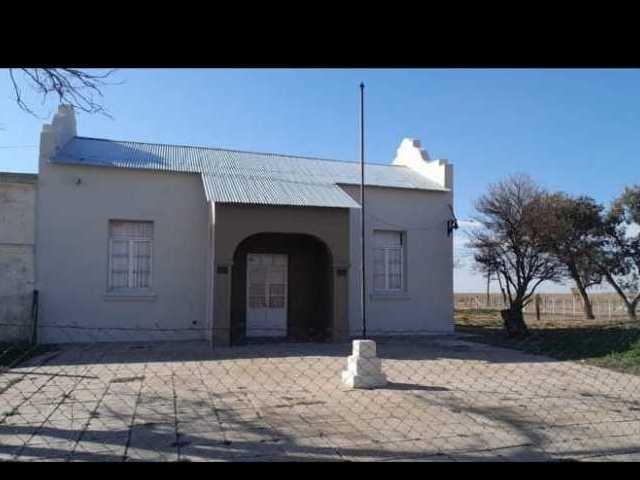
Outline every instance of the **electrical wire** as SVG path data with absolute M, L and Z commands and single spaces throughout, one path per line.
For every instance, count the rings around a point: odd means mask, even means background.
M 442 220 L 437 223 L 419 226 L 408 226 L 394 223 L 370 213 L 366 213 L 365 215 L 367 218 L 377 220 L 377 221 L 386 225 L 396 227 L 408 231 L 424 231 L 437 229 L 442 228 L 446 229 L 447 221 L 450 219 Z

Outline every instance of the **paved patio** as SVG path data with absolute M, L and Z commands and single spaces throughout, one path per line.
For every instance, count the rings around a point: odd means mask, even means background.
M 212 351 L 203 343 L 188 342 L 153 344 L 99 344 L 65 347 L 0 375 L 0 459 L 28 461 L 297 461 L 424 460 L 429 461 L 512 460 L 640 460 L 640 378 L 570 362 L 561 362 L 465 341 L 463 337 L 431 337 L 421 339 L 380 341 L 377 348 L 390 383 L 386 388 L 373 390 L 347 390 L 340 384 L 340 371 L 344 368 L 351 345 L 286 344 L 245 346 Z

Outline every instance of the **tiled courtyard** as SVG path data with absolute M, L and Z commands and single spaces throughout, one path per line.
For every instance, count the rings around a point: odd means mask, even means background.
M 560 362 L 467 341 L 462 337 L 432 337 L 420 339 L 380 341 L 377 348 L 390 384 L 377 390 L 347 390 L 339 378 L 351 345 L 309 344 L 256 345 L 212 350 L 205 344 L 192 342 L 149 344 L 99 344 L 64 347 L 0 375 L 0 459 L 28 461 L 300 461 L 425 460 L 429 461 L 508 460 L 640 460 L 640 378 L 571 362 Z

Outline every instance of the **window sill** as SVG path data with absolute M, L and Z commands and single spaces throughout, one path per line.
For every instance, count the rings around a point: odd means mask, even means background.
M 106 301 L 155 301 L 157 297 L 156 293 L 150 292 L 109 292 L 103 295 Z
M 369 295 L 370 300 L 411 300 L 411 297 L 405 292 L 377 292 Z

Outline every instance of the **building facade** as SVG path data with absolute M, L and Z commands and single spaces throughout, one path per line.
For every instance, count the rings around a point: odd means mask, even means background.
M 41 135 L 37 214 L 37 286 L 40 292 L 40 339 L 45 342 L 206 339 L 216 345 L 233 345 L 254 339 L 322 340 L 337 341 L 361 334 L 360 293 L 360 246 L 359 163 L 208 148 L 95 139 L 78 136 L 73 109 L 62 105 L 50 125 L 45 125 Z M 391 165 L 366 164 L 366 302 L 369 335 L 447 333 L 453 330 L 452 235 L 448 228 L 453 206 L 453 169 L 446 161 L 431 160 L 416 140 L 404 139 Z

